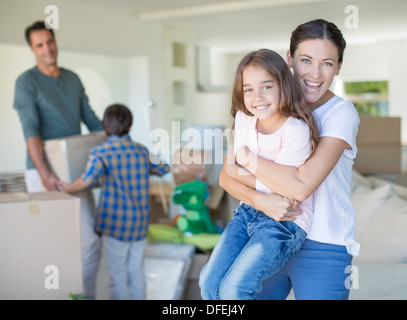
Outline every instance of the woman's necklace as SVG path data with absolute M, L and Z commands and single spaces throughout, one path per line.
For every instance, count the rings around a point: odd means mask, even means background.
M 333 97 L 336 95 L 331 91 L 329 89 L 319 100 L 312 104 L 312 109 L 315 110 L 324 104 L 328 101 Z

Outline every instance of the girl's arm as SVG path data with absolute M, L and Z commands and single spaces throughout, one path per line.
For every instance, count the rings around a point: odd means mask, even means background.
M 229 147 L 227 153 L 224 158 L 224 162 L 222 170 L 226 175 L 236 181 L 253 189 L 257 188 L 256 187 L 256 177 L 246 169 L 244 167 L 240 167 L 236 164 L 235 159 L 236 161 L 233 147 Z M 223 188 L 225 186 L 220 186 Z
M 221 172 L 219 180 L 219 185 L 235 198 L 249 204 L 262 211 L 271 217 L 278 221 L 294 221 L 296 216 L 302 212 L 298 204 L 293 202 L 286 198 L 274 193 L 268 194 L 259 192 L 254 189 L 256 178 L 252 175 L 240 175 L 236 173 L 243 169 L 238 167 L 237 165 L 232 162 L 228 162 L 228 157 L 226 154 L 224 161 L 224 165 Z
M 238 163 L 249 170 L 253 174 L 264 183 L 267 187 L 276 192 L 291 199 L 295 199 L 299 201 L 304 201 L 316 190 L 329 174 L 335 166 L 345 149 L 351 149 L 348 143 L 341 139 L 330 137 L 321 137 L 315 153 L 299 168 L 282 165 L 258 157 L 247 149 L 242 148 L 237 151 L 236 158 Z

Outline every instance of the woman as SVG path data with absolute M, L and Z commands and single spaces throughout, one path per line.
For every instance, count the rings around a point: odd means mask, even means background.
M 270 189 L 283 196 L 262 194 L 253 190 L 251 185 L 243 184 L 247 177 L 233 178 L 237 166 L 229 159 L 225 159 L 225 164 L 220 177 L 220 184 L 229 193 L 235 197 L 254 206 L 276 220 L 283 221 L 293 221 L 297 215 L 301 213 L 296 202 L 288 199 L 302 201 L 314 193 L 314 218 L 310 233 L 298 254 L 281 270 L 269 280 L 259 298 L 274 299 L 284 299 L 293 287 L 295 299 L 348 299 L 349 289 L 345 284 L 348 275 L 345 270 L 351 263 L 353 255 L 358 255 L 359 245 L 353 240 L 354 212 L 350 198 L 350 184 L 353 161 L 357 151 L 355 142 L 359 120 L 357 112 L 352 104 L 333 94 L 329 89 L 335 76 L 339 74 L 346 45 L 340 30 L 332 23 L 319 19 L 298 26 L 292 33 L 290 48 L 287 54 L 287 63 L 292 68 L 311 107 L 320 129 L 320 141 L 313 155 L 299 168 L 283 166 L 257 157 L 244 149 L 237 150 L 236 161 L 246 168 Z

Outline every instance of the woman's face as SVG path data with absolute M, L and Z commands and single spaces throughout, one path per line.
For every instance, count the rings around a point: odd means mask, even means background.
M 289 51 L 287 54 L 287 62 L 290 68 L 293 68 L 294 74 L 297 80 L 299 80 L 303 92 L 306 98 L 309 103 L 316 103 L 327 93 L 332 82 L 335 76 L 339 74 L 342 63 L 337 62 L 339 57 L 337 48 L 330 40 L 314 39 L 310 39 L 299 43 L 293 57 Z

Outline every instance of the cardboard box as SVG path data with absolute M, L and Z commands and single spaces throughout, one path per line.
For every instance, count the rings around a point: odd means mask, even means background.
M 22 192 L 19 193 L 0 193 L 0 299 L 68 299 L 70 293 L 83 293 L 82 276 L 81 244 L 80 239 L 80 202 L 79 198 L 58 192 L 26 193 Z
M 175 185 L 177 185 L 194 180 L 199 179 L 205 182 L 208 182 L 209 186 L 213 186 L 218 185 L 219 175 L 222 169 L 225 152 L 223 149 L 209 150 L 195 150 L 184 147 L 184 148 L 174 151 L 172 161 L 172 171 Z
M 187 182 L 199 179 L 204 182 L 208 182 L 208 177 L 206 172 L 205 157 L 205 152 L 200 150 L 190 150 L 185 148 L 174 151 L 173 155 L 172 164 L 172 172 L 174 180 L 175 185 L 179 185 Z
M 388 173 L 400 173 L 401 169 L 401 118 L 397 117 L 383 117 L 361 116 L 359 128 L 356 142 L 358 149 L 357 157 L 354 162 L 354 168 L 363 174 Z
M 104 132 L 96 132 L 86 135 L 75 135 L 63 138 L 47 140 L 44 143 L 44 148 L 47 160 L 49 163 L 52 169 L 63 182 L 71 183 L 77 179 L 84 172 L 88 158 L 88 151 L 95 146 L 107 140 L 107 137 Z
M 225 154 L 224 151 L 219 149 L 215 150 L 192 150 L 186 148 L 175 151 L 173 155 L 172 170 L 175 185 L 179 185 L 191 181 L 199 179 L 204 182 L 208 182 L 209 196 L 206 202 L 206 204 L 209 208 L 214 209 L 218 208 L 224 194 L 224 190 L 219 185 L 219 176 L 223 166 L 223 158 Z

